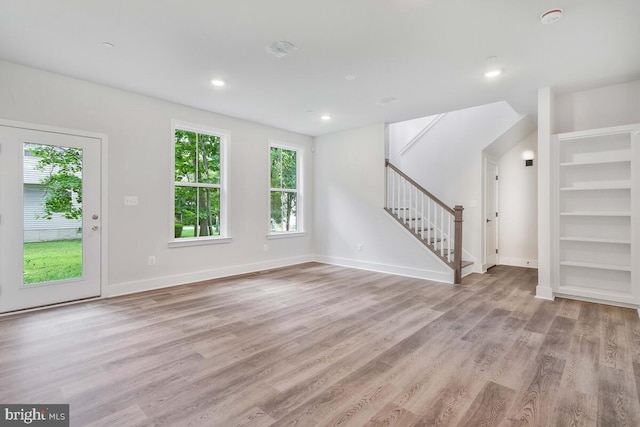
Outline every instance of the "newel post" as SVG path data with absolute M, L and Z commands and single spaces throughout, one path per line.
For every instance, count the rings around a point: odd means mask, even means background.
M 462 234 L 463 212 L 464 208 L 460 205 L 456 205 L 454 208 L 454 221 L 455 229 L 454 252 L 454 284 L 460 284 L 462 279 Z

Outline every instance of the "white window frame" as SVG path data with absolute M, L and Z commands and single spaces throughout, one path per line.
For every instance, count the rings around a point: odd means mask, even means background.
M 228 194 L 229 182 L 228 175 L 229 153 L 229 147 L 231 139 L 230 131 L 199 124 L 176 120 L 172 120 L 171 125 L 171 156 L 170 207 L 169 247 L 175 247 L 227 243 L 231 241 L 231 237 L 228 232 L 228 214 L 229 198 Z M 220 138 L 220 184 L 213 184 L 191 183 L 184 186 L 220 188 L 220 236 L 205 236 L 197 237 L 175 238 L 174 226 L 175 222 L 175 135 L 176 129 L 201 133 L 216 136 Z
M 306 235 L 304 225 L 304 196 L 303 165 L 304 147 L 285 143 L 277 140 L 269 139 L 268 144 L 267 158 L 268 164 L 268 185 L 267 204 L 268 208 L 267 215 L 267 239 L 274 239 L 292 237 L 298 237 Z M 271 188 L 271 158 L 270 153 L 272 148 L 276 148 L 290 150 L 296 152 L 296 211 L 296 231 L 287 231 L 275 232 L 271 230 L 271 191 L 291 191 L 291 189 Z

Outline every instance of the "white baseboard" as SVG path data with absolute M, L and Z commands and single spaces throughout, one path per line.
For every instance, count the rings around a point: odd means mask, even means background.
M 316 255 L 314 260 L 322 263 L 359 269 L 383 273 L 416 278 L 440 282 L 453 284 L 453 272 L 442 272 L 385 264 L 366 261 L 320 255 Z
M 569 299 L 594 303 L 619 307 L 630 308 L 636 310 L 640 310 L 639 305 L 633 302 L 613 301 L 601 298 L 585 296 L 581 295 L 565 294 L 561 292 L 554 293 L 554 295 L 559 298 Z
M 214 269 L 197 271 L 197 272 L 167 276 L 109 285 L 103 288 L 103 297 L 111 297 L 125 295 L 145 291 L 158 289 L 180 285 L 238 275 L 310 262 L 314 260 L 314 255 L 305 255 L 302 256 L 241 265 L 231 266 Z
M 538 261 L 535 259 L 524 259 L 507 257 L 499 256 L 499 265 L 504 265 L 520 267 L 531 268 L 538 268 Z
M 538 285 L 536 288 L 536 294 L 535 298 L 554 301 L 555 297 L 552 289 L 550 286 Z
M 468 275 L 473 273 L 484 274 L 486 271 L 486 269 L 483 270 L 483 266 L 479 263 L 478 262 L 474 262 L 473 264 L 463 268 L 462 271 L 462 277 L 464 277 Z

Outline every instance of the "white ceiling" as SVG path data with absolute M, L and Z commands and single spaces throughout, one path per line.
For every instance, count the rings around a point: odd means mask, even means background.
M 0 58 L 14 62 L 306 134 L 317 135 L 376 122 L 400 121 L 506 99 L 519 113 L 536 113 L 537 88 L 551 86 L 564 90 L 608 84 L 640 78 L 640 0 L 324 0 L 4 0 L 0 2 Z M 280 60 L 265 53 L 265 46 L 276 40 L 288 40 L 299 47 L 296 52 Z M 506 72 L 491 82 L 482 75 L 487 57 L 496 56 Z M 538 15 L 551 8 L 564 8 L 564 16 L 558 23 L 541 26 Z M 387 105 L 376 104 L 381 97 L 397 97 L 400 101 Z M 222 77 L 228 85 L 214 89 L 209 80 Z M 327 113 L 334 118 L 329 122 L 321 122 L 320 115 Z M 111 50 L 101 46 L 104 40 L 115 45 Z M 356 80 L 346 81 L 344 75 L 354 75 Z

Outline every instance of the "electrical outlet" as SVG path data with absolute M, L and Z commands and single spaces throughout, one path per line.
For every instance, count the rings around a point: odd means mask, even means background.
M 266 252 L 269 250 L 268 244 L 265 243 L 263 246 L 263 251 Z
M 148 264 L 149 266 L 153 266 L 156 265 L 156 257 L 154 256 L 149 256 L 148 259 Z
M 125 196 L 124 200 L 124 204 L 127 206 L 134 206 L 138 204 L 138 197 L 136 196 Z
M 363 250 L 363 244 L 361 243 L 359 243 L 357 247 L 358 252 L 362 252 Z

